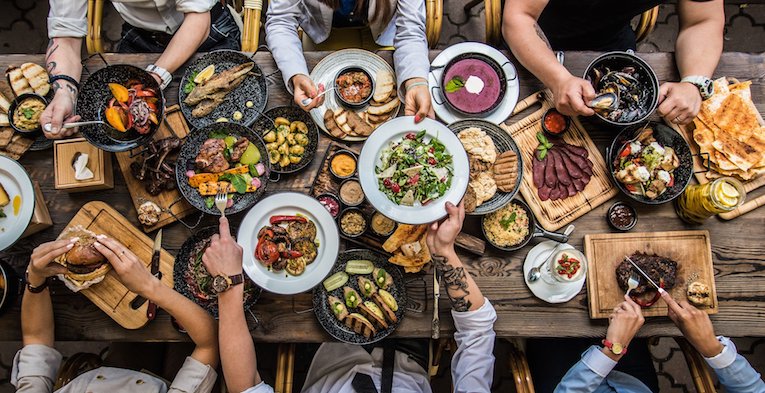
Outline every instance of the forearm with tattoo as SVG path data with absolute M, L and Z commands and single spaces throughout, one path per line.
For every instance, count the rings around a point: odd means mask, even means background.
M 81 43 L 81 39 L 75 38 L 51 38 L 46 53 L 45 61 L 48 74 L 52 76 L 63 74 L 79 80 L 81 72 L 81 66 L 79 63 L 79 52 Z M 77 90 L 75 86 L 68 82 L 60 80 L 54 82 L 51 87 L 55 95 L 60 89 L 68 95 L 74 104 L 77 96 Z
M 447 294 L 451 301 L 453 309 L 458 312 L 462 312 L 471 311 L 480 308 L 484 302 L 484 298 L 480 290 L 470 275 L 460 261 L 456 254 L 452 253 L 449 255 L 432 255 L 435 266 L 442 278 Z

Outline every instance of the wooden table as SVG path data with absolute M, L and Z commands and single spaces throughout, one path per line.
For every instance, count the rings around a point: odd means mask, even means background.
M 717 333 L 732 336 L 765 336 L 765 209 L 760 209 L 729 222 L 711 218 L 702 228 L 711 232 L 720 312 L 712 317 Z M 603 336 L 607 321 L 593 321 L 588 318 L 586 288 L 573 301 L 553 306 L 535 298 L 525 285 L 520 264 L 533 243 L 514 253 L 499 252 L 489 248 L 483 257 L 462 253 L 464 262 L 487 298 L 491 300 L 499 315 L 494 329 L 499 336 Z M 54 239 L 83 204 L 92 200 L 102 200 L 109 203 L 135 223 L 137 218 L 122 176 L 115 175 L 115 189 L 96 193 L 71 194 L 53 190 L 52 155 L 50 151 L 27 153 L 20 161 L 35 180 L 39 181 L 55 224 L 51 228 L 22 241 L 0 255 L 22 273 L 34 246 Z M 163 312 L 145 328 L 138 330 L 124 330 L 81 295 L 73 294 L 60 284 L 53 286 L 56 338 L 60 340 L 95 340 L 164 341 L 187 340 L 186 336 L 177 333 L 170 324 L 170 316 Z M 312 307 L 309 293 L 292 296 L 263 295 L 253 310 L 260 323 L 251 333 L 258 341 L 281 342 L 315 342 L 331 340 L 318 324 L 312 312 L 295 313 Z M 760 111 L 765 113 L 765 55 L 725 53 L 715 74 L 753 80 L 752 93 Z M 700 229 L 683 224 L 677 217 L 670 203 L 659 207 L 639 207 L 639 221 L 634 231 Z M 263 52 L 253 57 L 268 77 L 269 93 L 268 107 L 290 104 L 291 99 L 269 53 Z M 570 243 L 581 250 L 583 234 L 611 232 L 604 219 L 608 203 L 575 221 L 577 228 Z M 401 337 L 429 337 L 432 313 L 428 311 L 423 313 L 408 313 L 395 335 Z M 307 193 L 320 163 L 318 159 L 301 174 L 283 178 L 279 183 L 269 185 L 268 193 L 290 190 Z M 650 63 L 662 81 L 678 79 L 672 54 L 656 53 L 640 55 Z M 20 312 L 18 304 L 0 318 L 0 340 L 20 340 Z M 648 319 L 640 332 L 640 336 L 679 335 L 678 331 L 666 317 Z M 164 247 L 175 253 L 190 232 L 177 222 L 164 230 Z M 597 53 L 566 53 L 566 65 L 574 75 L 580 75 Z M 110 64 L 127 63 L 143 67 L 153 61 L 157 55 L 105 55 Z M 0 69 L 30 61 L 43 64 L 43 55 L 9 55 L 0 58 Z M 540 83 L 525 70 L 519 70 L 522 98 L 540 89 Z M 441 301 L 442 334 L 450 334 L 453 330 L 448 301 Z M 596 126 L 589 129 L 598 146 L 603 150 L 613 133 Z M 468 217 L 465 223 L 465 231 L 480 236 L 479 219 Z M 177 102 L 178 75 L 166 94 L 168 105 Z M 310 69 L 327 54 L 318 52 L 306 54 Z M 97 57 L 86 61 L 91 72 L 104 64 Z M 325 150 L 329 139 L 322 133 L 319 152 Z M 380 52 L 381 56 L 391 62 L 391 52 Z M 430 279 L 426 276 L 429 298 L 431 291 Z M 206 222 L 212 225 L 217 221 L 207 216 Z M 242 218 L 241 214 L 232 218 L 236 224 Z M 439 52 L 430 52 L 432 59 Z

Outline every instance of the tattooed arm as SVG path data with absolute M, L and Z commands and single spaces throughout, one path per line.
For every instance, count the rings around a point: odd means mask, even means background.
M 562 113 L 568 115 L 582 115 L 589 116 L 594 114 L 593 110 L 585 105 L 585 101 L 589 101 L 596 96 L 591 85 L 583 79 L 574 76 L 562 65 L 558 62 L 543 32 L 537 23 L 538 19 L 549 0 L 505 0 L 502 29 L 503 35 L 515 57 L 553 92 L 556 108 Z
M 80 116 L 73 116 L 78 92 L 76 87 L 72 83 L 62 80 L 57 80 L 51 86 L 54 93 L 54 97 L 41 116 L 40 121 L 46 136 L 51 139 L 56 139 L 66 137 L 74 133 L 76 129 L 69 129 L 61 130 L 62 123 L 77 121 Z M 50 76 L 61 75 L 70 76 L 79 82 L 82 67 L 80 61 L 80 55 L 82 39 L 71 37 L 57 37 L 50 40 L 46 54 L 46 68 Z M 46 128 L 46 124 L 50 124 L 50 132 Z
M 464 205 L 455 206 L 447 201 L 446 208 L 448 215 L 447 219 L 440 223 L 436 222 L 431 225 L 427 238 L 427 243 L 436 267 L 441 275 L 443 284 L 450 299 L 454 310 L 460 312 L 477 310 L 484 305 L 484 297 L 473 279 L 462 264 L 454 249 L 454 242 L 461 229 L 465 214 Z

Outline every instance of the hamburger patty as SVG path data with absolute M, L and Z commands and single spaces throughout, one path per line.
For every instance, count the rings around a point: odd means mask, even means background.
M 103 261 L 98 263 L 85 265 L 78 265 L 67 263 L 66 267 L 71 273 L 78 274 L 85 274 L 90 273 L 94 271 L 103 265 Z
M 672 289 L 676 284 L 677 266 L 677 262 L 668 258 L 654 254 L 648 254 L 640 252 L 635 252 L 630 257 L 655 283 L 661 286 L 663 281 L 663 289 Z M 630 262 L 625 259 L 616 267 L 616 276 L 618 285 L 622 290 L 626 291 L 628 287 L 628 281 L 631 273 L 634 269 Z M 655 288 L 641 276 L 639 284 L 631 293 L 637 296 L 650 292 L 655 292 Z

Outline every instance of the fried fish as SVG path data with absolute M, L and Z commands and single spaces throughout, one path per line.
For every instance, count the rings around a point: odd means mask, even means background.
M 201 117 L 208 115 L 224 101 L 226 95 L 243 82 L 247 75 L 254 68 L 254 62 L 249 62 L 231 68 L 214 75 L 208 80 L 198 84 L 194 88 L 184 101 L 185 104 L 192 106 L 198 106 L 192 112 L 192 116 Z M 200 104 L 203 107 L 199 108 Z

